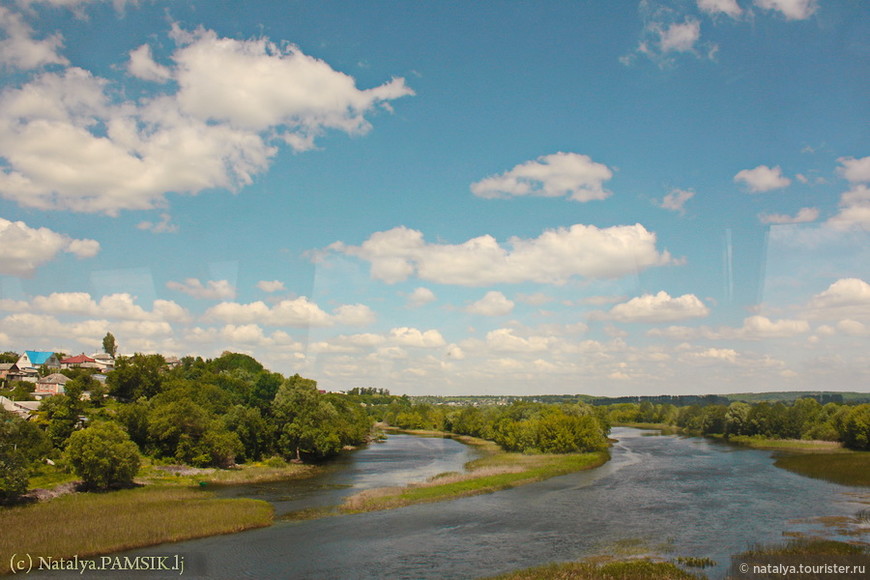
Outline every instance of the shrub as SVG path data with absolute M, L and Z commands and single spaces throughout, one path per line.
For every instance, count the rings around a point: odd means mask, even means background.
M 102 421 L 83 430 L 75 432 L 70 436 L 65 454 L 65 458 L 78 476 L 82 478 L 86 486 L 91 488 L 104 489 L 112 485 L 123 485 L 131 483 L 139 468 L 140 460 L 138 449 L 121 427 L 115 423 Z

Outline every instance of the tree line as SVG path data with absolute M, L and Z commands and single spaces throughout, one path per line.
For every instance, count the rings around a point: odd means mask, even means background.
M 736 401 L 728 404 L 694 405 L 680 407 L 670 404 L 654 404 L 648 401 L 639 404 L 631 403 L 614 404 L 604 407 L 609 421 L 613 423 L 651 423 L 675 426 L 692 433 L 711 435 L 761 437 L 773 439 L 792 439 L 838 441 L 848 448 L 865 451 L 870 450 L 870 404 L 849 405 L 830 402 L 822 405 L 816 398 L 807 397 L 795 400 L 792 404 L 763 402 L 751 403 Z
M 598 451 L 606 448 L 609 426 L 604 417 L 591 406 L 583 403 L 551 404 L 517 401 L 509 405 L 480 407 L 476 406 L 452 407 L 424 404 L 412 404 L 408 398 L 398 398 L 381 411 L 381 417 L 385 422 L 403 429 L 431 429 L 492 440 L 506 450 L 530 453 L 565 453 Z
M 316 461 L 338 454 L 343 448 L 365 442 L 373 424 L 357 397 L 319 391 L 316 381 L 296 375 L 288 377 L 267 370 L 251 356 L 228 352 L 216 359 L 185 357 L 177 367 L 170 369 L 160 354 L 118 357 L 115 369 L 108 373 L 104 385 L 93 378 L 93 369 L 73 369 L 60 371 L 72 379 L 65 385 L 65 393 L 44 399 L 35 417 L 29 422 L 4 411 L 0 415 L 0 500 L 11 500 L 26 491 L 27 477 L 37 462 L 47 457 L 69 467 L 95 488 L 132 479 L 138 468 L 140 454 L 162 462 L 177 462 L 199 467 L 223 467 L 277 456 L 296 461 Z M 91 398 L 81 397 L 87 391 Z

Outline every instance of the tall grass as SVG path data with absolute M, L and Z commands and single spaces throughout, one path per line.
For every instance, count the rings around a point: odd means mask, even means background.
M 806 476 L 826 480 L 846 485 L 857 486 L 870 486 L 870 452 L 856 452 L 850 453 L 814 454 L 784 456 L 777 459 L 773 465 Z
M 91 556 L 162 543 L 220 534 L 232 533 L 251 528 L 269 526 L 272 521 L 272 507 L 266 502 L 248 499 L 217 499 L 207 492 L 177 487 L 145 487 L 98 494 L 71 494 L 47 502 L 0 510 L 0 554 L 29 554 L 33 557 L 51 557 Z M 9 561 L 0 558 L 0 574 L 9 571 Z
M 786 577 L 782 574 L 771 574 L 768 569 L 772 566 L 790 567 L 799 565 L 808 566 L 825 566 L 836 565 L 850 567 L 848 572 L 841 571 L 835 573 L 821 569 L 813 572 L 808 571 L 803 574 L 790 574 L 795 577 L 816 578 L 867 578 L 870 571 L 870 547 L 832 540 L 817 539 L 813 540 L 800 539 L 783 544 L 757 545 L 744 552 L 731 556 L 732 564 L 727 579 L 740 580 L 760 578 Z M 864 567 L 860 573 L 853 567 Z M 761 569 L 756 571 L 756 565 Z
M 811 440 L 787 439 L 773 439 L 760 436 L 747 436 L 743 435 L 737 436 L 732 435 L 724 437 L 728 442 L 739 445 L 759 449 L 791 450 L 808 451 L 817 451 L 829 453 L 843 448 L 842 442 Z

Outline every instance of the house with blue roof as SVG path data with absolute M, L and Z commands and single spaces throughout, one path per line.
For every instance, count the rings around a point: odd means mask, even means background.
M 31 374 L 35 375 L 38 370 L 43 366 L 52 369 L 60 369 L 60 363 L 55 353 L 51 352 L 26 350 L 19 359 L 16 364 L 20 371 L 27 374 Z

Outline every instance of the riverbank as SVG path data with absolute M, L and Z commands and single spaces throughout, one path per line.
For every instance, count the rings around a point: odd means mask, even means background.
M 663 558 L 614 559 L 607 556 L 598 556 L 575 562 L 553 563 L 489 577 L 480 580 L 707 580 L 708 576 L 701 572 L 689 571 L 684 568 L 702 568 L 716 564 L 707 558 L 674 558 L 667 561 Z M 870 552 L 866 546 L 831 540 L 796 540 L 784 544 L 760 545 L 742 553 L 731 556 L 731 568 L 727 578 L 772 578 L 779 572 L 770 572 L 771 566 L 839 566 L 849 571 L 840 573 L 843 578 L 864 578 Z
M 821 479 L 844 485 L 870 487 L 870 452 L 840 452 L 842 453 L 820 454 L 821 453 L 783 455 L 775 460 L 774 466 L 788 470 L 803 476 Z
M 774 462 L 774 466 L 808 477 L 820 479 L 844 485 L 870 487 L 870 452 L 855 451 L 845 448 L 841 442 L 817 440 L 777 439 L 758 436 L 730 436 L 715 434 L 702 435 L 686 431 L 670 425 L 653 423 L 621 423 L 615 426 L 631 427 L 640 429 L 659 430 L 666 434 L 678 433 L 687 436 L 703 436 L 737 446 L 755 449 L 783 452 Z
M 0 554 L 23 553 L 61 558 L 93 556 L 165 543 L 238 532 L 271 525 L 273 521 L 273 508 L 267 501 L 217 498 L 208 489 L 214 487 L 303 479 L 317 475 L 321 468 L 316 465 L 288 463 L 274 457 L 268 461 L 242 465 L 232 469 L 197 468 L 181 465 L 155 465 L 146 458 L 135 480 L 136 487 L 99 493 L 77 491 L 77 482 L 71 481 L 71 476 L 56 468 L 42 468 L 33 481 L 46 487 L 31 489 L 27 494 L 34 502 L 0 509 L 0 530 L 15 530 L 15 534 L 0 534 Z M 0 561 L 0 574 L 9 572 L 9 561 Z
M 753 448 L 756 449 L 794 451 L 799 452 L 822 452 L 827 453 L 838 452 L 849 453 L 850 451 L 843 448 L 842 443 L 834 441 L 787 439 L 775 439 L 758 436 L 735 436 L 707 435 L 713 438 L 723 440 L 735 445 Z
M 34 558 L 38 556 L 60 558 L 93 556 L 164 543 L 231 533 L 271 525 L 273 510 L 267 502 L 249 499 L 218 499 L 210 492 L 175 485 L 169 486 L 147 486 L 102 493 L 74 493 L 30 505 L 0 509 L 0 529 L 15 532 L 0 534 L 0 554 L 28 554 Z M 5 558 L 0 561 L 0 574 L 9 572 L 10 561 Z
M 449 437 L 468 445 L 476 447 L 485 455 L 466 464 L 464 473 L 452 472 L 439 474 L 424 482 L 411 484 L 403 487 L 385 487 L 366 490 L 348 497 L 338 509 L 339 513 L 348 514 L 397 508 L 422 503 L 445 501 L 512 488 L 557 476 L 600 466 L 610 459 L 608 451 L 577 454 L 526 454 L 505 452 L 495 443 L 482 439 L 436 431 L 409 431 L 393 429 L 391 431 L 416 435 Z

